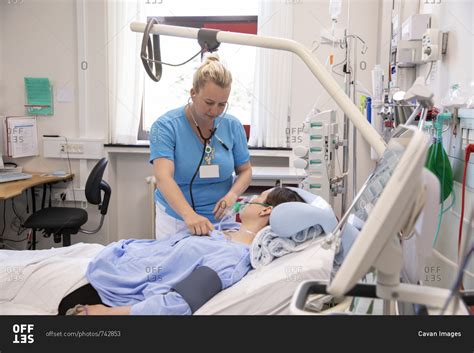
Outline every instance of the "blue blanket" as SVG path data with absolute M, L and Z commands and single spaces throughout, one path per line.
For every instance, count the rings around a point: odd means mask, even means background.
M 88 280 L 98 292 L 103 302 L 110 306 L 123 306 L 132 305 L 131 313 L 141 315 L 184 315 L 191 314 L 191 310 L 185 300 L 176 292 L 171 290 L 176 284 L 185 278 L 198 267 L 206 266 L 214 270 L 218 275 L 222 283 L 222 289 L 227 288 L 238 281 L 251 269 L 249 257 L 249 246 L 228 240 L 222 232 L 213 231 L 210 236 L 193 236 L 183 233 L 161 240 L 123 240 L 109 245 L 97 255 L 89 265 L 86 275 Z
M 263 228 L 257 235 L 251 244 L 250 253 L 250 259 L 252 267 L 256 269 L 268 264 L 276 258 L 295 252 L 302 250 L 309 246 L 314 239 L 324 233 L 322 227 L 317 225 L 299 232 L 296 234 L 289 237 L 282 237 L 273 232 L 270 226 Z

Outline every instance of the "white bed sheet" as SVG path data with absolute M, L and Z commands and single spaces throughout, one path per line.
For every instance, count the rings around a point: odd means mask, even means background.
M 104 247 L 104 245 L 79 243 L 69 247 L 30 251 L 16 251 L 4 250 L 0 251 L 0 283 L 2 290 L 0 290 L 0 315 L 56 315 L 58 306 L 62 298 L 71 292 L 87 283 L 85 273 L 89 263 Z
M 332 267 L 334 255 L 334 249 L 324 249 L 321 245 L 324 237 L 321 237 L 303 251 L 286 255 L 257 270 L 252 270 L 240 281 L 231 287 L 219 293 L 199 309 L 194 315 L 289 315 L 289 304 L 294 293 L 300 282 L 307 280 L 328 280 Z
M 63 297 L 86 283 L 85 273 L 89 263 L 103 247 L 102 245 L 80 243 L 69 247 L 35 251 L 0 251 L 0 282 L 2 289 L 0 293 L 0 315 L 56 315 L 58 305 Z M 327 280 L 331 272 L 334 250 L 321 248 L 322 237 L 303 251 L 287 255 L 258 270 L 252 270 L 239 282 L 218 294 L 198 310 L 194 315 L 261 315 L 288 314 L 289 303 L 296 288 L 300 282 L 308 279 L 319 280 Z

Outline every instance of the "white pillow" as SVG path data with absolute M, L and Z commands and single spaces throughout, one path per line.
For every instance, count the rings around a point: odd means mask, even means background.
M 317 225 L 321 226 L 325 233 L 328 234 L 334 230 L 338 222 L 332 207 L 321 197 L 313 194 L 303 189 L 290 187 L 290 189 L 297 193 L 306 203 L 298 202 L 289 202 L 283 203 L 275 207 L 270 216 L 269 222 L 274 232 L 282 237 L 289 237 L 309 228 Z
M 310 204 L 299 202 L 287 202 L 279 205 L 274 208 L 270 216 L 269 222 L 273 232 L 282 237 L 291 237 L 299 232 L 318 225 L 323 229 L 326 234 L 332 232 L 338 223 L 333 211 L 330 207 L 326 208 L 323 208 L 317 205 Z
M 286 255 L 259 269 L 250 271 L 241 281 L 219 293 L 194 313 L 197 315 L 256 315 L 289 314 L 288 308 L 291 299 L 299 283 L 306 280 L 329 280 L 330 273 L 333 265 L 334 249 L 325 249 L 321 245 L 325 237 L 321 237 L 303 251 Z

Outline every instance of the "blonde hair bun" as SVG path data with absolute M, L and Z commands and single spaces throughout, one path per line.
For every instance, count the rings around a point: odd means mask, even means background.
M 213 55 L 208 55 L 206 58 L 206 60 L 203 65 L 204 65 L 208 64 L 212 62 L 220 62 L 220 59 L 218 55 L 216 54 L 211 54 Z
M 194 74 L 193 79 L 193 87 L 198 93 L 203 86 L 208 82 L 212 82 L 222 88 L 227 88 L 231 86 L 232 82 L 232 75 L 228 69 L 224 65 L 220 60 L 218 54 L 212 54 L 207 56 L 205 60 L 197 70 Z

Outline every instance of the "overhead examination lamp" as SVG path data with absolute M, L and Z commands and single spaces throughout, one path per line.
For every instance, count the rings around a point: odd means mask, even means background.
M 149 24 L 137 22 L 131 23 L 130 27 L 133 32 L 144 33 L 144 39 L 149 40 L 149 34 L 156 34 L 193 39 L 199 39 L 200 44 L 212 47 L 211 39 L 215 40 L 215 44 L 220 43 L 226 43 L 281 50 L 292 52 L 300 57 L 320 83 L 328 92 L 342 110 L 349 118 L 367 142 L 372 146 L 380 157 L 386 149 L 386 145 L 383 139 L 370 124 L 359 110 L 340 87 L 331 75 L 317 59 L 313 57 L 310 50 L 300 43 L 289 39 L 257 35 L 230 32 L 208 29 L 202 29 L 158 24 L 149 20 Z M 149 70 L 149 61 L 144 61 L 145 70 Z M 143 54 L 143 41 L 142 43 L 142 54 Z M 153 62 L 157 61 L 156 56 Z M 143 55 L 141 57 L 144 60 Z

